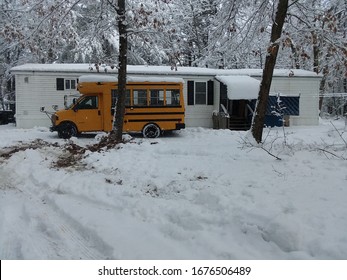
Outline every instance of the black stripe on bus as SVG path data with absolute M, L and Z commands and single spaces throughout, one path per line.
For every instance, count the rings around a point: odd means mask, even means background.
M 172 87 L 174 88 L 169 88 L 169 90 L 172 89 L 179 89 L 180 84 L 181 84 L 180 82 L 176 83 L 168 82 L 163 81 L 162 83 L 154 83 L 149 82 L 146 84 L 147 83 L 137 82 L 128 82 L 126 85 L 127 90 L 128 88 L 129 87 L 145 87 L 144 90 L 147 90 L 148 87 L 151 91 L 151 88 L 149 87 L 155 86 L 168 87 Z M 98 82 L 95 84 L 100 85 L 104 85 L 108 83 L 101 82 Z M 112 86 L 117 87 L 118 85 L 118 83 L 113 83 Z M 117 88 L 114 89 L 117 90 Z M 137 88 L 135 88 L 136 91 Z M 150 83 L 150 85 L 148 84 Z
M 167 109 L 174 108 L 182 108 L 182 106 L 178 105 L 177 106 L 163 105 L 158 106 L 154 105 L 148 106 L 147 105 L 143 106 L 133 105 L 135 106 L 128 106 L 128 104 L 125 108 L 129 109 L 133 108 L 134 109 L 143 108 L 150 109 L 163 108 Z
M 129 122 L 161 122 L 174 121 L 179 122 L 183 120 L 181 119 L 135 119 L 131 120 L 126 120 Z
M 149 82 L 145 83 L 137 82 L 129 82 L 128 81 L 127 86 L 132 87 L 136 86 L 136 87 L 140 86 L 147 87 L 150 91 L 152 88 L 150 87 L 155 86 L 159 86 L 164 87 L 162 86 L 169 87 L 175 87 L 169 89 L 179 89 L 179 87 L 181 83 L 179 81 L 178 83 L 168 82 L 163 81 L 163 82 L 156 83 Z M 148 84 L 150 83 L 150 85 Z
M 125 115 L 129 116 L 140 115 L 184 115 L 184 112 L 133 112 L 135 113 L 130 112 L 126 112 Z

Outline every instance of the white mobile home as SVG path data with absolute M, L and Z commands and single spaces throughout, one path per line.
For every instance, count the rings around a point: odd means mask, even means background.
M 176 71 L 167 66 L 134 66 L 128 65 L 128 75 L 137 76 L 153 76 L 157 77 L 168 76 L 183 78 L 185 82 L 184 91 L 186 110 L 186 127 L 213 127 L 212 113 L 221 109 L 221 103 L 227 109 L 232 119 L 246 119 L 252 112 L 253 101 L 257 98 L 260 80 L 262 75 L 262 69 L 234 69 L 230 70 L 188 67 L 178 67 Z M 64 96 L 71 96 L 78 95 L 77 86 L 79 76 L 88 74 L 117 75 L 117 70 L 112 67 L 100 65 L 96 67 L 88 64 L 25 64 L 11 69 L 16 81 L 16 122 L 18 128 L 31 128 L 35 126 L 50 126 L 50 121 L 45 114 L 40 112 L 41 107 L 48 109 L 55 105 L 60 109 L 64 108 Z M 279 93 L 283 96 L 294 97 L 294 113 L 288 113 L 290 125 L 318 125 L 318 109 L 320 76 L 312 72 L 301 70 L 275 69 L 271 90 L 272 95 Z

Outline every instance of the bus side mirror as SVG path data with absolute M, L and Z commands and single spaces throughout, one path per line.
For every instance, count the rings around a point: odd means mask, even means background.
M 73 98 L 72 102 L 74 107 L 73 106 L 73 111 L 76 112 L 78 111 L 78 106 L 76 106 L 77 102 L 76 98 Z
M 45 108 L 46 107 L 40 107 L 40 112 L 44 112 Z

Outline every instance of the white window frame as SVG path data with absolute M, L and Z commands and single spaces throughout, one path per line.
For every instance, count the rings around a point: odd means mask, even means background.
M 77 83 L 76 79 L 64 79 L 64 86 L 65 90 L 77 90 Z M 72 84 L 74 84 L 74 87 L 72 87 Z
M 207 105 L 208 93 L 208 86 L 207 81 L 195 81 L 194 90 L 194 104 L 197 105 Z M 200 92 L 197 91 L 197 84 L 199 83 L 204 83 L 205 85 L 205 91 L 204 93 Z M 200 95 L 202 96 L 203 93 L 205 97 L 204 103 L 198 103 L 197 100 L 198 100 L 197 96 Z

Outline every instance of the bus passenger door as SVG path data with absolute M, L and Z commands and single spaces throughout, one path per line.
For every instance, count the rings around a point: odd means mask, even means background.
M 99 131 L 103 130 L 102 119 L 102 105 L 98 96 L 86 96 L 75 106 L 76 116 L 76 124 L 78 128 L 79 132 L 95 131 Z

